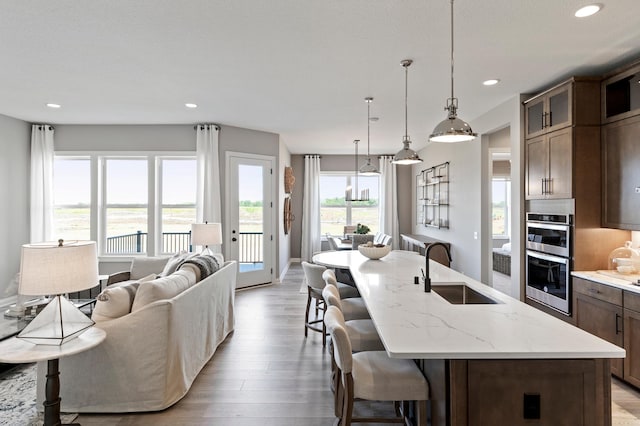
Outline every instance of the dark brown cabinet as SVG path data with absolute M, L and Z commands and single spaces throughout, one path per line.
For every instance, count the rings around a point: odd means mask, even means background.
M 624 360 L 624 380 L 639 388 L 640 386 L 640 295 L 626 291 L 624 291 L 624 346 L 627 352 L 627 355 Z
M 530 139 L 526 141 L 526 199 L 555 198 L 572 198 L 572 156 L 573 132 L 570 127 Z
M 592 159 L 600 157 L 600 137 L 599 132 L 600 110 L 600 85 L 598 79 L 574 77 L 566 82 L 548 90 L 524 102 L 526 124 L 525 125 L 526 150 L 525 155 L 525 199 L 557 199 L 572 198 L 576 196 L 574 176 L 582 176 L 582 168 L 592 167 Z M 599 171 L 595 171 L 596 177 L 599 177 Z
M 573 281 L 574 289 L 574 310 L 576 325 L 582 329 L 620 347 L 624 347 L 622 290 L 574 277 Z M 624 378 L 623 359 L 611 359 L 611 373 L 620 378 Z
M 640 63 L 631 64 L 631 65 L 622 71 L 616 72 L 602 82 L 601 90 L 602 102 L 602 123 L 608 123 L 635 116 L 640 114 Z
M 607 227 L 631 230 L 640 230 L 640 115 L 604 125 L 602 129 L 602 153 L 604 169 L 603 192 L 603 225 Z

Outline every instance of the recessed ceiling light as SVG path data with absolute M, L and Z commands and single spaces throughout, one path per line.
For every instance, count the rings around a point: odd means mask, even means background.
M 190 108 L 197 108 L 197 104 L 193 103 L 185 103 L 185 107 Z
M 581 18 L 586 17 L 593 15 L 601 10 L 603 6 L 602 4 L 590 4 L 592 5 L 588 5 L 581 8 L 575 12 L 575 17 Z
M 61 105 L 59 104 L 51 103 L 47 103 L 46 106 L 50 108 L 55 108 L 53 109 L 61 108 Z
M 489 79 L 485 81 L 484 80 L 483 85 L 488 86 L 492 86 L 497 84 L 501 81 L 498 79 Z

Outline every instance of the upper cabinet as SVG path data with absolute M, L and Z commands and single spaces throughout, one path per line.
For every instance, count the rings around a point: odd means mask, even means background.
M 525 182 L 525 199 L 533 199 L 574 198 L 574 176 L 578 176 L 577 172 L 588 162 L 592 167 L 592 158 L 599 155 L 600 89 L 599 79 L 575 77 L 524 102 L 526 123 Z
M 638 115 L 640 115 L 640 62 L 625 70 L 605 79 L 602 84 L 602 123 L 604 124 Z
M 527 139 L 551 132 L 574 125 L 599 125 L 600 118 L 599 93 L 599 87 L 597 79 L 575 77 L 538 95 L 524 102 L 526 124 L 525 135 Z

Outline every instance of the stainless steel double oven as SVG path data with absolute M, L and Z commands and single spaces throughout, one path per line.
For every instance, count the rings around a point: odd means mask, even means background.
M 570 285 L 572 228 L 573 230 L 572 215 L 565 214 L 527 213 L 526 229 L 527 237 L 526 248 L 526 297 L 548 306 L 566 315 L 571 315 L 571 297 Z

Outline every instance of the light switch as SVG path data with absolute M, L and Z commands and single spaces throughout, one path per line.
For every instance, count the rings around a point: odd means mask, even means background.
M 476 241 L 478 238 L 478 232 L 476 231 L 474 231 L 473 236 Z

